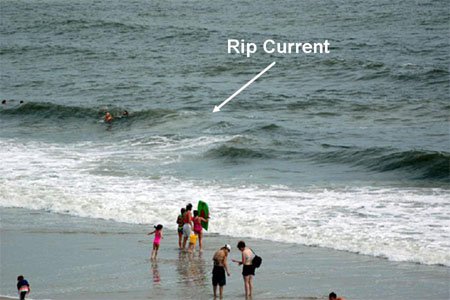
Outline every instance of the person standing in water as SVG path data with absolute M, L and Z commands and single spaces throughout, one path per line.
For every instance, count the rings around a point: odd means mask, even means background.
M 191 212 L 192 208 L 192 204 L 190 203 L 186 206 L 186 210 L 183 216 L 183 243 L 182 248 L 183 250 L 186 248 L 186 244 L 189 237 L 190 238 L 191 233 L 192 229 L 192 214 Z
M 17 277 L 18 284 L 17 282 L 17 287 L 20 298 L 20 300 L 24 300 L 27 294 L 28 295 L 31 291 L 30 286 L 27 280 L 26 281 L 22 275 L 21 275 Z
M 198 237 L 197 234 L 192 231 L 191 230 L 191 234 L 189 240 L 188 252 L 190 253 L 194 253 L 195 251 L 195 247 L 197 240 Z
M 255 274 L 255 268 L 252 264 L 252 261 L 255 255 L 251 249 L 247 247 L 244 241 L 238 241 L 237 248 L 242 252 L 242 256 L 241 261 L 233 260 L 235 262 L 239 264 L 239 265 L 243 265 L 243 269 L 242 276 L 243 274 L 245 293 L 245 297 L 248 298 L 252 297 L 253 287 L 253 277 Z
M 181 251 L 182 247 L 183 229 L 184 222 L 183 221 L 183 216 L 186 210 L 184 209 L 186 208 L 181 208 L 181 214 L 177 217 L 178 231 L 177 229 L 178 235 L 178 242 L 179 248 Z
M 199 245 L 199 250 L 200 252 L 203 251 L 202 237 L 203 235 L 202 231 L 203 229 L 201 222 L 208 222 L 208 220 L 204 218 L 199 216 L 197 210 L 194 210 L 194 216 L 193 220 L 194 228 L 193 226 L 194 232 L 198 235 Z
M 159 224 L 156 226 L 154 226 L 155 230 L 154 231 L 147 234 L 148 235 L 155 234 L 154 240 L 153 243 L 153 248 L 151 256 L 151 260 L 157 259 L 156 258 L 159 248 L 161 239 L 163 238 L 162 229 L 163 229 L 163 225 Z
M 228 267 L 227 259 L 228 255 L 231 250 L 231 246 L 227 244 L 216 251 L 213 257 L 214 265 L 212 273 L 212 280 L 214 299 L 217 297 L 217 286 L 219 286 L 219 293 L 221 300 L 223 296 L 223 288 L 226 284 L 226 279 L 225 272 L 230 277 L 230 273 Z

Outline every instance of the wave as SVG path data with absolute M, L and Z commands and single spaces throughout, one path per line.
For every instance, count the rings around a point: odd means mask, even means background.
M 266 131 L 275 131 L 280 129 L 281 128 L 280 126 L 273 123 L 272 124 L 266 125 L 261 127 L 260 129 Z
M 428 189 L 362 188 L 354 187 L 328 189 L 324 188 L 294 189 L 282 186 L 269 185 L 231 186 L 208 182 L 182 180 L 171 177 L 145 178 L 106 176 L 86 171 L 86 167 L 81 161 L 92 158 L 92 153 L 78 153 L 76 158 L 55 159 L 52 148 L 37 152 L 29 147 L 23 147 L 14 152 L 2 151 L 2 157 L 6 156 L 5 179 L 0 188 L 0 207 L 21 207 L 85 217 L 107 219 L 122 222 L 144 224 L 171 224 L 180 207 L 196 199 L 205 199 L 214 215 L 209 232 L 239 237 L 248 237 L 330 248 L 386 258 L 396 261 L 409 261 L 427 264 L 438 264 L 450 266 L 450 258 L 445 237 L 445 221 L 448 205 L 448 191 L 441 189 Z M 26 160 L 21 158 L 31 156 L 40 166 L 30 170 Z M 46 165 L 41 169 L 40 164 Z
M 26 102 L 28 103 L 0 109 L 0 115 L 6 116 L 19 117 L 30 119 L 34 118 L 41 120 L 63 120 L 67 122 L 74 119 L 81 120 L 89 120 L 97 121 L 102 119 L 107 110 L 115 117 L 122 117 L 122 113 L 126 109 L 118 107 L 107 108 L 107 107 L 96 108 L 67 106 L 46 102 Z M 146 110 L 133 112 L 130 111 L 127 119 L 131 121 L 142 121 L 147 120 L 158 121 L 175 118 L 181 116 L 178 111 L 163 109 L 150 109 Z
M 428 152 L 424 151 L 405 151 L 382 156 L 380 159 L 374 160 L 370 165 L 371 169 L 379 170 L 383 172 L 395 170 L 405 170 L 417 173 L 417 179 L 439 179 L 446 180 L 450 178 L 450 153 L 436 152 L 432 151 Z
M 216 148 L 210 150 L 206 152 L 206 157 L 226 159 L 259 159 L 270 158 L 271 156 L 263 152 L 258 151 L 247 148 L 241 148 L 223 145 Z
M 83 118 L 96 116 L 99 112 L 99 111 L 91 108 L 75 107 L 61 105 L 45 102 L 28 102 L 21 105 L 18 105 L 10 108 L 8 107 L 0 110 L 0 114 L 5 115 L 11 115 L 31 117 L 48 118 L 55 118 L 59 119 L 64 118 Z
M 93 56 L 99 53 L 87 48 L 77 47 L 65 45 L 26 45 L 25 46 L 19 45 L 11 45 L 13 46 L 1 47 L 0 50 L 0 55 L 23 55 L 33 51 L 37 56 L 39 52 L 42 56 L 57 55 L 74 55 Z
M 382 172 L 399 171 L 410 173 L 412 179 L 422 179 L 447 181 L 450 177 L 450 153 L 446 152 L 410 150 L 408 151 L 396 151 L 384 148 L 373 148 L 358 150 L 349 147 L 339 146 L 333 146 L 326 144 L 323 148 L 337 147 L 339 150 L 310 155 L 316 160 L 325 161 L 335 163 L 346 163 L 357 166 L 362 166 L 374 171 Z
M 33 26 L 24 26 L 24 29 L 35 30 L 39 29 L 43 31 L 47 31 L 51 30 L 57 32 L 69 32 L 74 31 L 79 32 L 80 30 L 95 29 L 110 30 L 114 30 L 120 32 L 130 32 L 135 31 L 146 30 L 148 27 L 142 24 L 126 22 L 103 20 L 100 19 L 96 20 L 83 19 L 68 19 L 40 20 L 30 24 Z
M 444 188 L 407 188 L 347 186 L 343 187 L 293 187 L 263 184 L 232 184 L 210 180 L 193 180 L 157 172 L 157 166 L 175 161 L 182 155 L 198 153 L 190 150 L 201 148 L 214 157 L 238 161 L 242 159 L 259 159 L 267 155 L 255 146 L 256 141 L 244 136 L 208 136 L 190 139 L 180 139 L 176 137 L 148 136 L 121 140 L 116 143 L 92 141 L 68 144 L 51 144 L 33 141 L 23 142 L 12 139 L 5 141 L 0 140 L 0 154 L 3 172 L 0 178 L 0 207 L 22 207 L 86 217 L 109 219 L 121 222 L 171 224 L 180 207 L 196 199 L 205 199 L 213 212 L 215 221 L 211 223 L 211 232 L 240 237 L 252 237 L 315 246 L 326 247 L 403 261 L 412 261 L 420 263 L 450 265 L 450 258 L 445 231 L 449 206 L 448 200 L 449 190 Z M 393 164 L 386 158 L 388 150 L 379 148 L 356 151 L 346 147 L 323 144 L 329 152 L 329 160 L 357 163 L 376 163 L 378 157 L 385 157 L 385 167 Z M 439 155 L 428 156 L 418 150 L 419 158 L 414 158 L 412 165 L 417 166 L 417 160 L 439 162 Z M 408 163 L 408 154 L 399 158 L 392 155 L 393 161 Z M 156 169 L 148 173 L 140 169 Z
M 392 74 L 392 78 L 402 81 L 420 81 L 425 80 L 432 84 L 441 83 L 448 83 L 449 71 L 443 68 L 432 68 L 434 69 L 416 71 L 414 72 L 403 72 L 399 74 Z

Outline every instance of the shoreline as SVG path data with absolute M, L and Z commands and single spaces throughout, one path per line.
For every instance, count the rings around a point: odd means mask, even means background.
M 0 293 L 6 296 L 14 293 L 16 275 L 22 274 L 29 280 L 32 288 L 31 299 L 178 299 L 187 297 L 212 298 L 211 273 L 213 252 L 228 242 L 232 247 L 229 260 L 231 276 L 227 278 L 227 284 L 224 290 L 225 298 L 244 298 L 241 268 L 231 262 L 231 258 L 238 259 L 241 253 L 236 249 L 238 238 L 205 233 L 205 248 L 203 253 L 197 252 L 192 256 L 177 249 L 177 236 L 175 230 L 164 230 L 164 236 L 156 263 L 149 262 L 153 237 L 145 236 L 151 228 L 147 225 L 136 225 L 103 220 L 89 219 L 22 209 L 0 208 L 2 239 L 0 260 L 3 278 Z M 286 243 L 280 243 L 263 240 L 244 239 L 263 259 L 262 267 L 256 271 L 254 297 L 260 299 L 325 299 L 332 290 L 348 299 L 407 299 L 411 297 L 442 299 L 448 299 L 449 295 L 447 282 L 450 278 L 450 268 L 443 266 L 432 266 L 406 262 L 395 262 L 385 259 L 330 249 Z

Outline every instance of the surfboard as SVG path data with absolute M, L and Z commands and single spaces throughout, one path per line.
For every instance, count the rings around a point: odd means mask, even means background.
M 197 209 L 200 217 L 202 217 L 206 219 L 209 217 L 209 208 L 207 203 L 200 200 L 198 203 L 198 207 Z M 208 230 L 208 222 L 204 222 L 202 221 L 201 223 L 202 227 L 206 230 Z

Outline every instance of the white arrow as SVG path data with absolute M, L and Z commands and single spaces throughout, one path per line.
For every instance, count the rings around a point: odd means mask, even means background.
M 253 78 L 249 81 L 232 95 L 224 101 L 218 106 L 215 106 L 212 113 L 219 112 L 221 108 L 225 105 L 246 88 L 256 80 L 262 75 L 266 72 L 276 64 L 276 62 L 273 62 L 263 70 Z

